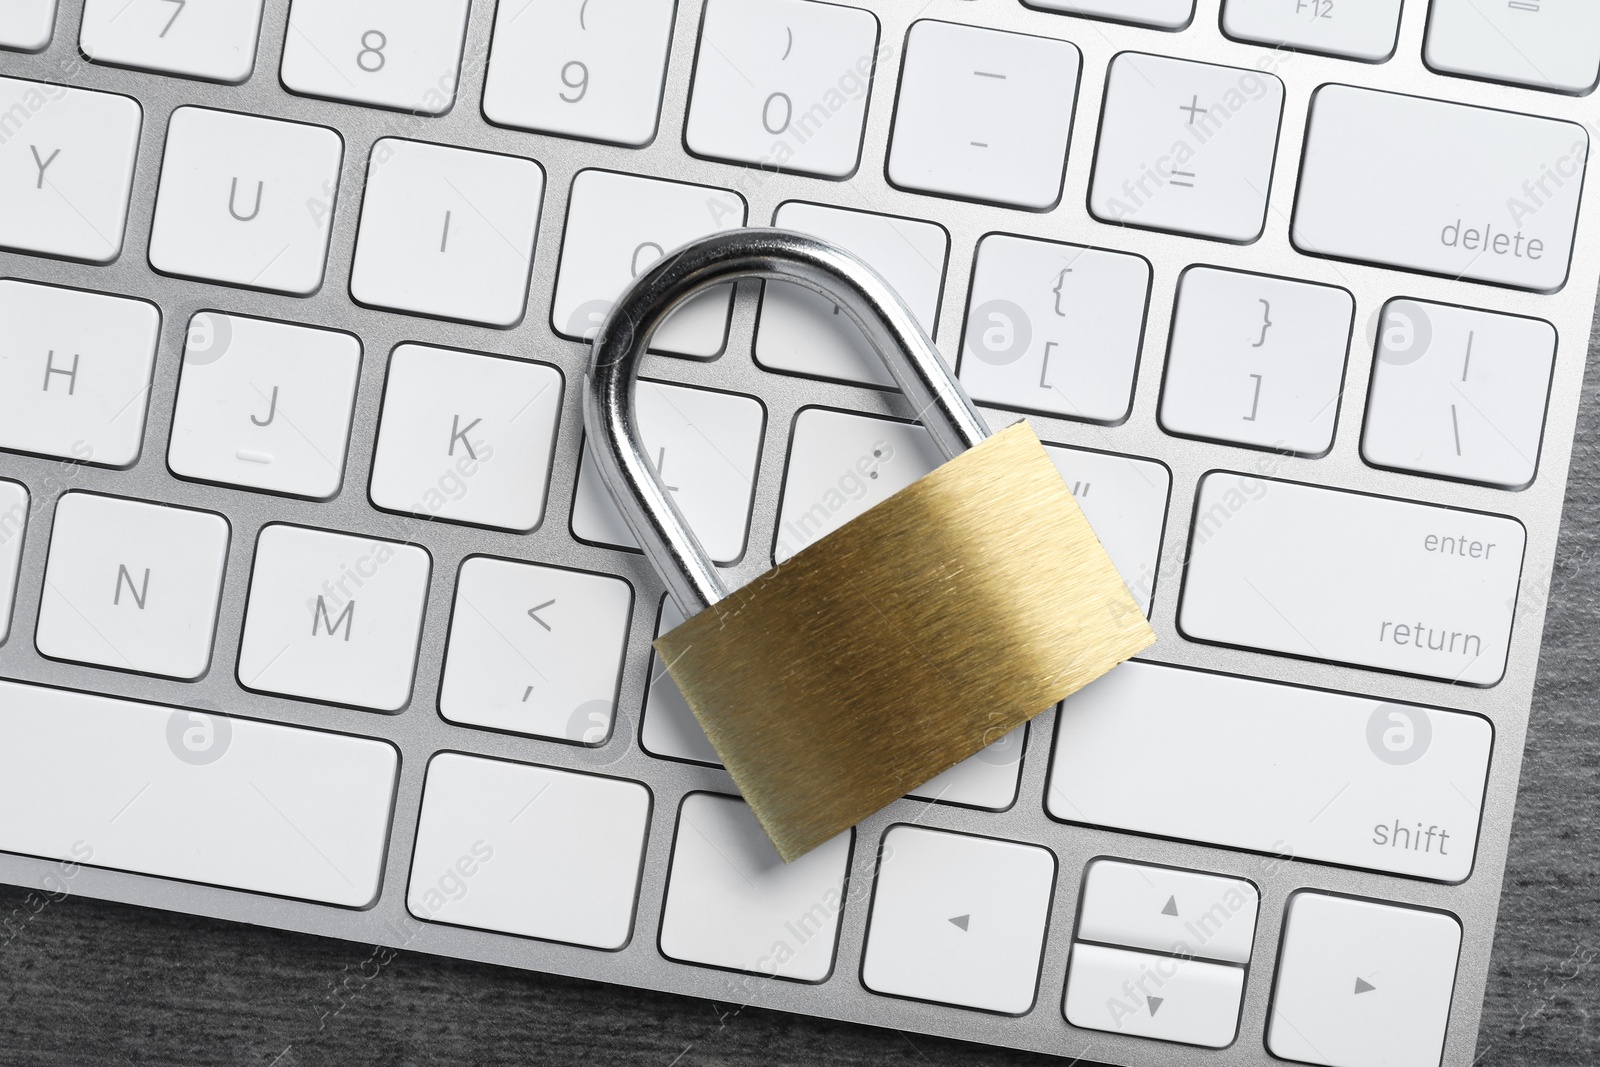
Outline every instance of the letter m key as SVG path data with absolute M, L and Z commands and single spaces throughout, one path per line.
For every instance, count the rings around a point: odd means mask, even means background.
M 337 617 L 331 619 L 323 595 L 317 595 L 313 614 L 312 637 L 318 636 L 319 627 L 325 631 L 328 636 L 333 636 L 342 626 L 344 630 L 344 641 L 349 642 L 353 629 L 353 614 L 355 606 L 354 600 L 347 603 Z

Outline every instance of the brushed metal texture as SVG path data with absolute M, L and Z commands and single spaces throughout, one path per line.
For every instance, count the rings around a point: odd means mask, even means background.
M 1157 638 L 1028 423 L 1020 421 L 963 453 L 656 640 L 654 644 L 741 792 L 786 862 L 797 858 L 965 759 L 1155 642 Z

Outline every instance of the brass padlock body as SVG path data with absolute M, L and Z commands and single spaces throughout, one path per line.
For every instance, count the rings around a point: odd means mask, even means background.
M 784 859 L 792 860 L 973 754 L 1155 641 L 1154 634 L 1031 428 L 1022 421 L 973 447 L 656 640 L 655 646 L 717 752 Z

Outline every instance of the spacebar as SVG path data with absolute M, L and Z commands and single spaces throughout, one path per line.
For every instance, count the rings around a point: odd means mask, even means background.
M 379 889 L 398 763 L 397 751 L 386 742 L 0 680 L 0 841 L 1 851 L 354 907 L 371 904 Z
M 1061 709 L 1046 802 L 1049 813 L 1060 820 L 1458 883 L 1470 875 L 1492 742 L 1492 727 L 1480 716 L 1181 668 L 1130 661 L 1068 698 Z

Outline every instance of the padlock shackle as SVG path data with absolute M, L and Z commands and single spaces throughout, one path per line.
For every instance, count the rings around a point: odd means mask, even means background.
M 692 617 L 728 595 L 713 563 L 691 530 L 644 451 L 633 404 L 635 384 L 651 338 L 663 320 L 690 297 L 718 284 L 749 278 L 786 281 L 808 288 L 836 304 L 856 325 L 879 356 L 944 455 L 950 459 L 988 438 L 989 429 L 929 338 L 892 288 L 858 257 L 830 242 L 797 232 L 765 228 L 743 228 L 701 237 L 668 254 L 638 276 L 613 306 L 594 338 L 584 397 L 584 419 L 593 458 L 626 523 L 686 617 Z

